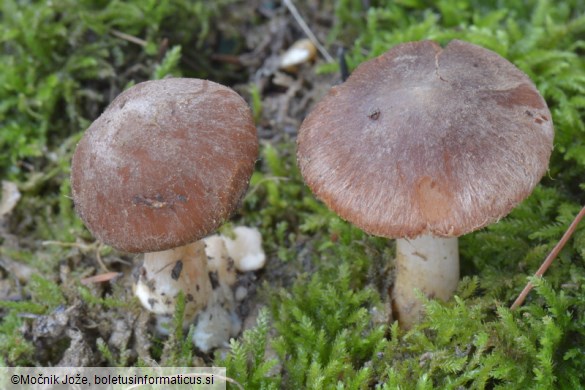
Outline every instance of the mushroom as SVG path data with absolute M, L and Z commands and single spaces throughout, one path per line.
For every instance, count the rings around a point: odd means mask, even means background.
M 298 137 L 298 163 L 305 181 L 317 197 L 339 215 L 370 234 L 397 239 L 395 275 L 392 297 L 394 315 L 405 329 L 418 321 L 422 313 L 422 305 L 415 292 L 418 288 L 425 296 L 448 300 L 456 290 L 459 276 L 458 236 L 477 230 L 507 215 L 513 207 L 530 194 L 547 169 L 554 135 L 551 115 L 545 102 L 529 78 L 511 63 L 494 52 L 466 42 L 454 40 L 443 49 L 433 41 L 412 42 L 399 45 L 382 55 L 360 65 L 346 82 L 333 88 L 302 123 Z
M 132 253 L 145 253 L 143 265 L 139 270 L 135 292 L 145 307 L 158 314 L 173 314 L 177 295 L 182 291 L 186 300 L 185 321 L 191 321 L 211 300 L 214 286 L 209 273 L 204 238 L 211 233 L 235 211 L 245 192 L 257 158 L 258 146 L 256 131 L 251 112 L 245 101 L 233 90 L 213 82 L 199 79 L 172 78 L 140 83 L 120 94 L 92 124 L 78 144 L 72 160 L 71 177 L 72 194 L 77 212 L 93 235 L 103 242 L 119 250 Z

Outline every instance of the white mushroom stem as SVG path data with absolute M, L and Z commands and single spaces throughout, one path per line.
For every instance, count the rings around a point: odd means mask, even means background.
M 234 291 L 237 280 L 237 271 L 246 272 L 260 269 L 264 266 L 266 259 L 258 229 L 240 226 L 233 229 L 233 239 L 222 235 L 213 235 L 194 243 L 170 250 L 145 254 L 143 265 L 139 268 L 135 287 L 135 293 L 145 308 L 157 315 L 158 328 L 161 333 L 166 334 L 165 328 L 175 310 L 177 294 L 182 291 L 185 297 L 185 308 L 184 325 L 196 324 L 192 342 L 201 350 L 206 352 L 214 348 L 227 346 L 230 338 L 237 336 L 241 328 L 241 321 L 236 312 L 236 298 Z
M 420 291 L 425 297 L 447 300 L 451 298 L 456 289 L 459 278 L 459 263 L 458 238 L 442 238 L 426 235 L 411 239 L 398 239 L 396 246 L 396 268 L 395 281 L 392 293 L 392 302 L 393 314 L 398 320 L 402 328 L 409 329 L 420 320 L 423 313 L 423 306 L 421 300 L 417 297 L 416 290 Z
M 198 313 L 192 339 L 193 343 L 202 351 L 206 352 L 217 347 L 228 347 L 230 337 L 236 337 L 241 328 L 241 321 L 235 311 L 235 300 L 232 287 L 236 282 L 236 273 L 234 260 L 230 256 L 226 247 L 224 235 L 213 235 L 205 239 L 210 279 L 212 283 L 212 292 L 207 307 Z
M 182 291 L 185 298 L 185 321 L 194 320 L 195 315 L 206 306 L 211 296 L 212 288 L 208 270 L 205 242 L 201 239 L 200 241 L 166 251 L 146 253 L 142 267 L 138 270 L 138 277 L 135 287 L 135 293 L 145 308 L 156 314 L 171 316 L 174 312 L 177 295 Z

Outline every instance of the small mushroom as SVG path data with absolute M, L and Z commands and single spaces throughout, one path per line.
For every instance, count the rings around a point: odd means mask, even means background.
M 94 236 L 118 250 L 134 253 L 145 253 L 143 266 L 139 270 L 135 292 L 146 308 L 158 314 L 172 315 L 177 294 L 182 290 L 186 299 L 185 318 L 191 321 L 210 301 L 213 289 L 207 262 L 205 244 L 201 239 L 210 234 L 235 211 L 246 190 L 258 154 L 258 141 L 251 112 L 245 101 L 235 91 L 211 81 L 181 78 L 171 78 L 140 83 L 120 94 L 89 128 L 77 146 L 72 162 L 71 185 L 76 210 Z
M 400 44 L 382 55 L 359 66 L 345 83 L 333 88 L 303 122 L 298 135 L 298 161 L 303 177 L 316 196 L 340 216 L 371 234 L 397 239 L 396 273 L 392 296 L 394 313 L 403 327 L 408 328 L 418 321 L 422 311 L 421 304 L 415 293 L 416 288 L 428 297 L 449 299 L 455 291 L 459 277 L 459 261 L 457 237 L 481 228 L 507 215 L 513 207 L 530 194 L 547 169 L 554 135 L 551 115 L 545 102 L 529 78 L 511 63 L 494 52 L 466 42 L 453 40 L 444 49 L 430 40 Z

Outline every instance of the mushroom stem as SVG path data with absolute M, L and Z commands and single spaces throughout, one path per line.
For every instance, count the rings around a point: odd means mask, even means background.
M 205 249 L 206 249 L 204 240 L 200 240 L 193 243 L 165 251 L 146 253 L 144 257 L 144 261 L 138 272 L 138 276 L 135 288 L 135 293 L 145 308 L 154 313 L 161 315 L 173 315 L 175 308 L 176 298 L 180 291 L 184 292 L 185 300 L 185 321 L 193 320 L 197 313 L 207 305 L 210 297 L 212 288 L 208 271 L 208 263 Z
M 233 238 L 218 234 L 210 236 L 194 243 L 170 250 L 145 254 L 143 265 L 139 268 L 135 285 L 135 293 L 145 308 L 157 316 L 157 328 L 163 334 L 168 334 L 166 327 L 175 309 L 177 295 L 181 290 L 185 296 L 185 306 L 184 323 L 185 327 L 194 324 L 195 328 L 192 337 L 194 343 L 202 352 L 207 352 L 214 348 L 228 346 L 229 339 L 238 335 L 241 329 L 242 323 L 235 304 L 244 297 L 238 298 L 234 293 L 237 283 L 237 271 L 246 272 L 261 269 L 266 259 L 259 230 L 239 225 L 233 229 Z
M 420 321 L 423 311 L 422 303 L 416 293 L 416 289 L 423 293 L 426 297 L 447 300 L 451 297 L 456 289 L 459 278 L 458 238 L 441 238 L 428 235 L 424 235 L 413 239 L 397 239 L 395 281 L 392 293 L 392 308 L 394 317 L 398 320 L 402 328 L 409 329 L 416 323 Z
M 261 235 L 257 229 L 241 226 L 233 228 L 233 238 L 218 234 L 210 236 L 191 244 L 165 251 L 145 253 L 143 264 L 138 270 L 134 291 L 145 308 L 156 315 L 161 333 L 166 334 L 164 326 L 175 312 L 177 294 L 182 291 L 185 297 L 184 325 L 196 324 L 193 340 L 196 346 L 204 352 L 219 346 L 225 346 L 230 337 L 234 337 L 240 332 L 241 320 L 236 313 L 236 298 L 233 291 L 237 281 L 237 271 L 245 272 L 257 270 L 263 267 L 266 257 L 262 247 Z

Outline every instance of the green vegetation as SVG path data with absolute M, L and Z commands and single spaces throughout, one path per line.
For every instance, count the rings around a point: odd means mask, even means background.
M 294 140 L 285 137 L 278 142 L 262 141 L 261 156 L 237 222 L 260 228 L 272 267 L 283 274 L 266 272 L 259 296 L 265 304 L 254 327 L 232 342 L 229 350 L 202 357 L 191 347 L 189 334 L 181 328 L 181 307 L 169 325 L 170 339 L 153 339 L 149 354 L 158 363 L 227 365 L 229 375 L 247 388 L 333 388 L 434 389 L 487 388 L 516 389 L 583 388 L 585 374 L 585 227 L 580 227 L 543 280 L 533 280 L 536 287 L 521 310 L 512 312 L 507 308 L 585 202 L 585 17 L 583 0 L 543 0 L 373 1 L 366 11 L 361 0 L 344 0 L 334 3 L 335 17 L 328 41 L 346 45 L 351 68 L 403 41 L 433 39 L 443 44 L 454 38 L 482 45 L 509 59 L 530 76 L 550 106 L 557 135 L 549 172 L 531 196 L 502 221 L 460 239 L 463 278 L 455 298 L 447 303 L 428 301 L 426 320 L 407 333 L 385 321 L 385 276 L 392 271 L 393 241 L 366 235 L 327 210 L 302 183 L 295 161 Z M 0 97 L 0 176 L 17 182 L 23 197 L 5 227 L 19 239 L 15 246 L 3 235 L 0 256 L 25 265 L 44 277 L 32 276 L 23 283 L 19 299 L 0 301 L 0 364 L 55 365 L 61 357 L 38 352 L 27 330 L 32 322 L 71 306 L 96 309 L 115 318 L 141 312 L 124 285 L 111 288 L 79 285 L 79 279 L 92 274 L 97 254 L 126 273 L 131 269 L 121 261 L 132 260 L 97 246 L 74 213 L 69 194 L 69 159 L 80 134 L 118 92 L 134 82 L 171 75 L 206 77 L 228 84 L 246 81 L 246 76 L 227 67 L 211 67 L 210 53 L 219 50 L 238 55 L 243 36 L 219 37 L 214 22 L 227 2 L 162 1 L 62 1 L 50 3 L 7 0 L 2 3 Z M 142 352 L 133 355 L 130 341 L 113 348 L 101 333 L 90 344 L 108 365 L 149 364 Z M 258 122 L 266 112 L 263 91 L 251 86 L 250 102 Z M 320 72 L 336 72 L 336 64 L 322 65 Z M 92 320 L 103 322 L 106 314 L 91 314 Z M 11 279 L 2 262 L 1 278 Z M 55 354 L 68 346 L 58 345 Z

